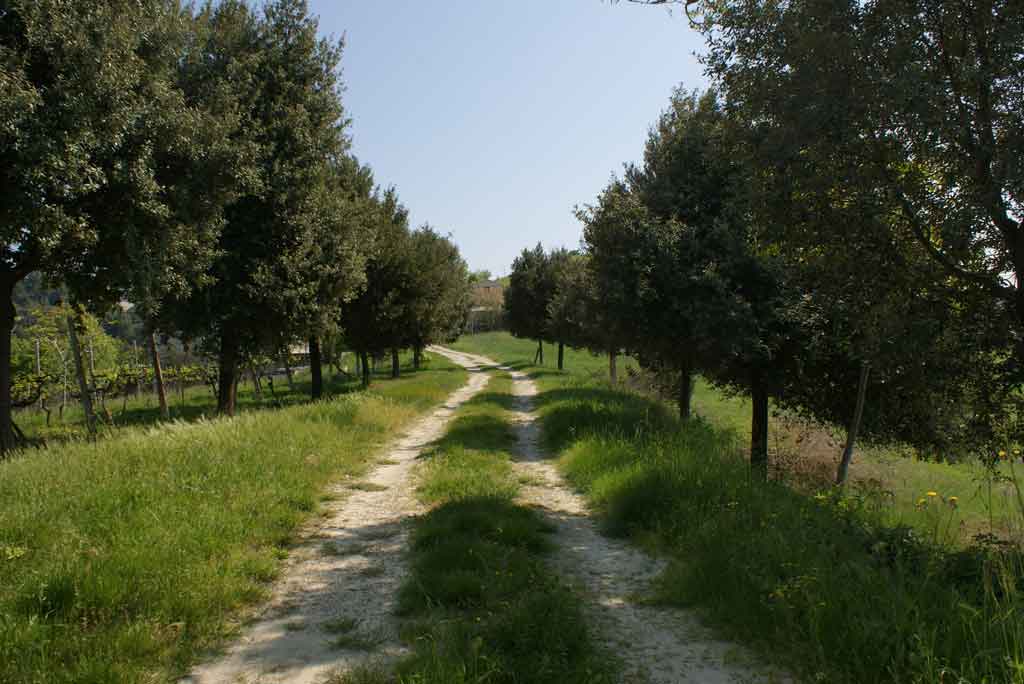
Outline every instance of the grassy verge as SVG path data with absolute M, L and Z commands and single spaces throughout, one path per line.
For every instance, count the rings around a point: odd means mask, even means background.
M 938 497 L 930 497 L 919 511 L 918 530 L 890 525 L 887 511 L 872 497 L 808 496 L 782 484 L 752 481 L 736 446 L 737 432 L 701 420 L 679 425 L 665 405 L 568 374 L 560 380 L 549 375 L 539 400 L 544 436 L 568 478 L 598 507 L 610 532 L 638 537 L 673 559 L 660 582 L 660 601 L 695 608 L 726 636 L 751 644 L 767 658 L 817 682 L 1024 682 L 1024 568 L 1019 555 L 991 547 L 952 551 L 940 542 L 959 511 Z M 472 339 L 462 341 L 465 349 L 486 353 Z
M 875 447 L 858 448 L 851 470 L 851 479 L 858 497 L 871 497 L 888 526 L 911 526 L 923 534 L 934 534 L 939 523 L 944 543 L 965 546 L 979 533 L 991 533 L 1003 538 L 1020 538 L 1024 533 L 1018 520 L 1015 489 L 1006 481 L 993 483 L 990 472 L 979 463 L 948 464 L 914 460 L 897 448 Z M 552 392 L 585 384 L 598 387 L 607 375 L 607 359 L 584 351 L 566 350 L 565 372 L 554 369 L 554 347 L 546 345 L 547 366 L 540 367 L 532 365 L 536 342 L 511 337 L 508 333 L 496 332 L 463 337 L 453 347 L 463 351 L 485 355 L 530 373 L 547 392 L 547 400 L 558 399 Z M 787 460 L 796 460 L 790 466 L 800 478 L 800 487 L 805 491 L 826 487 L 834 475 L 842 442 L 819 428 L 808 432 L 781 419 L 774 419 L 771 430 L 773 449 Z M 731 432 L 741 445 L 749 441 L 750 405 L 746 398 L 725 395 L 703 380 L 697 379 L 692 400 L 694 412 L 722 430 Z M 956 508 L 944 508 L 940 517 L 928 492 L 936 492 L 944 502 L 955 496 Z M 1001 477 L 1011 477 L 1010 471 L 1003 465 Z M 620 377 L 623 368 L 633 361 L 620 361 Z M 810 482 L 801 475 L 812 471 Z M 919 505 L 923 497 L 927 505 Z
M 81 442 L 30 452 L 0 466 L 0 682 L 78 684 L 169 680 L 185 671 L 200 653 L 222 642 L 241 608 L 262 598 L 299 523 L 316 512 L 325 484 L 346 474 L 357 476 L 366 470 L 377 447 L 403 426 L 441 400 L 465 381 L 465 372 L 440 359 L 432 359 L 429 368 L 396 381 L 382 381 L 370 391 L 275 411 L 251 411 L 236 418 L 125 429 L 95 445 Z
M 561 464 L 568 478 L 601 509 L 611 532 L 639 534 L 671 554 L 674 560 L 660 581 L 660 599 L 670 604 L 695 607 L 727 635 L 754 645 L 763 653 L 811 679 L 832 682 L 1024 682 L 1024 623 L 1019 613 L 1024 605 L 1019 586 L 1023 568 L 1018 557 L 980 550 L 950 553 L 902 528 L 887 527 L 877 512 L 858 499 L 810 498 L 780 484 L 751 481 L 748 468 L 720 431 L 702 422 L 628 437 L 608 430 L 606 423 L 589 423 L 581 411 L 571 436 L 552 426 L 547 438 L 564 443 Z M 936 525 L 950 513 L 935 506 Z
M 414 654 L 399 664 L 394 675 L 371 670 L 353 672 L 337 680 L 348 684 L 398 681 L 403 684 L 520 683 L 547 684 L 612 682 L 614 669 L 593 645 L 576 597 L 546 566 L 542 557 L 550 549 L 549 528 L 536 511 L 513 503 L 519 487 L 510 461 L 514 438 L 506 411 L 511 406 L 510 379 L 503 375 L 494 378 L 486 391 L 466 404 L 420 468 L 419 497 L 435 507 L 417 523 L 412 540 L 412 572 L 399 597 L 399 612 L 408 618 L 404 637 L 413 644 Z

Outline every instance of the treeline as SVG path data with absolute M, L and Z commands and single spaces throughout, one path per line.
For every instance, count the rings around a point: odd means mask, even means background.
M 676 382 L 680 413 L 687 416 L 694 374 L 752 398 L 751 464 L 763 476 L 767 473 L 769 401 L 831 424 L 845 425 L 849 436 L 837 479 L 843 482 L 857 435 L 909 443 L 928 456 L 951 459 L 977 453 L 990 455 L 1018 444 L 1024 332 L 1024 165 L 1024 53 L 1024 5 L 1016 3 L 799 2 L 699 3 L 687 11 L 704 10 L 697 24 L 709 40 L 705 63 L 714 87 L 704 93 L 677 91 L 649 134 L 641 164 L 627 165 L 592 204 L 577 211 L 585 232 L 580 253 L 524 251 L 514 265 L 507 306 L 513 333 L 613 354 L 627 352 Z
M 413 230 L 395 190 L 378 188 L 370 169 L 352 156 L 340 72 L 343 44 L 322 38 L 304 0 L 272 0 L 255 7 L 242 0 L 185 4 L 172 0 L 11 0 L 0 3 L 0 169 L 4 188 L 0 205 L 0 450 L 5 453 L 19 444 L 12 418 L 12 336 L 17 320 L 12 298 L 16 285 L 35 272 L 65 289 L 71 304 L 67 328 L 79 377 L 84 377 L 76 332 L 82 332 L 82 311 L 103 312 L 119 301 L 130 301 L 143 323 L 158 370 L 156 335 L 173 336 L 218 359 L 217 403 L 220 413 L 233 415 L 238 374 L 251 356 L 282 351 L 298 340 L 309 342 L 313 397 L 322 394 L 321 345 L 343 346 L 365 358 L 428 345 L 458 334 L 469 308 L 468 271 L 453 242 L 428 226 Z

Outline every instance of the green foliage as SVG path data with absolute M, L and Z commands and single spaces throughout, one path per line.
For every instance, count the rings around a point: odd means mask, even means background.
M 298 525 L 315 512 L 320 491 L 342 474 L 358 476 L 367 470 L 377 446 L 463 383 L 466 374 L 437 359 L 434 369 L 394 382 L 382 383 L 378 391 L 274 411 L 254 412 L 232 419 L 124 430 L 96 445 L 77 442 L 10 459 L 0 467 L 0 650 L 0 680 L 7 682 L 134 682 L 153 677 L 174 680 L 232 631 L 239 609 L 263 599 Z
M 36 271 L 31 273 L 18 283 L 14 290 L 13 301 L 16 310 L 20 311 L 52 305 L 58 301 L 64 298 L 59 289 L 49 287 L 41 272 Z
M 459 334 L 468 306 L 466 267 L 452 242 L 426 227 L 407 239 L 406 213 L 393 192 L 376 193 L 371 172 L 351 156 L 340 74 L 343 43 L 322 39 L 306 0 L 272 0 L 257 8 L 241 0 L 194 5 L 156 0 L 99 3 L 13 0 L 0 6 L 0 80 L 6 96 L 0 106 L 0 159 L 6 192 L 0 202 L 0 333 L 6 337 L 16 318 L 8 300 L 18 281 L 32 279 L 18 294 L 19 303 L 41 301 L 43 280 L 66 287 L 73 299 L 99 313 L 122 299 L 135 305 L 107 322 L 124 339 L 141 340 L 158 328 L 218 356 L 218 410 L 232 414 L 239 367 L 263 353 L 275 353 L 298 339 L 350 338 L 361 351 L 424 345 Z M 16 445 L 10 419 L 8 349 L 0 348 L 0 454 Z M 344 306 L 363 290 L 377 303 L 364 317 Z M 369 257 L 378 276 L 389 269 L 390 283 L 367 288 Z M 389 252 L 400 257 L 384 267 Z
M 211 270 L 211 283 L 188 299 L 172 304 L 166 327 L 192 337 L 220 338 L 221 365 L 233 369 L 240 355 L 278 347 L 319 321 L 316 309 L 323 288 L 343 296 L 361 283 L 361 254 L 352 244 L 356 237 L 333 211 L 340 207 L 330 204 L 343 167 L 332 167 L 330 159 L 341 159 L 348 148 L 338 75 L 342 46 L 317 38 L 317 24 L 301 0 L 282 0 L 265 5 L 262 18 L 241 3 L 223 3 L 207 16 L 206 49 L 211 61 L 200 71 L 209 88 L 233 98 L 240 116 L 233 134 L 253 151 L 256 181 L 255 189 L 238 197 L 227 209 L 226 222 L 217 243 L 218 257 Z
M 15 387 L 11 390 L 16 403 L 34 395 L 41 383 L 43 398 L 57 396 L 64 390 L 74 388 L 74 368 L 68 338 L 68 308 L 63 306 L 47 306 L 26 311 L 19 320 L 12 343 L 11 361 Z M 124 360 L 125 350 L 122 342 L 108 335 L 94 316 L 84 314 L 81 319 L 85 329 L 79 334 L 84 360 L 91 382 L 94 378 L 99 385 L 105 385 L 109 376 L 116 376 Z M 36 345 L 38 341 L 40 372 L 36 367 Z
M 467 267 L 456 246 L 450 238 L 442 236 L 429 226 L 424 226 L 412 233 L 409 246 L 411 259 L 409 290 L 407 297 L 408 328 L 405 346 L 422 349 L 430 344 L 450 342 L 458 337 L 462 332 L 468 316 L 470 304 L 470 285 Z
M 366 287 L 352 298 L 341 303 L 341 317 L 345 341 L 349 347 L 362 354 L 378 354 L 404 346 L 406 329 L 404 324 L 413 316 L 406 313 L 412 280 L 411 234 L 408 225 L 408 211 L 399 201 L 396 191 L 392 187 L 381 195 L 377 193 L 372 197 L 375 245 L 366 265 Z
M 993 425 L 1016 411 L 1009 400 L 1020 382 L 1022 306 L 1018 241 L 1022 228 L 1021 170 L 1008 160 L 1021 157 L 1023 59 L 1018 48 L 1024 33 L 1024 10 L 1015 3 L 798 2 L 706 3 L 707 64 L 720 85 L 736 121 L 744 122 L 744 164 L 754 170 L 755 218 L 762 239 L 778 246 L 790 273 L 813 298 L 800 314 L 810 323 L 807 344 L 816 357 L 788 394 L 815 414 L 833 421 L 852 414 L 852 383 L 859 360 L 871 362 L 872 374 L 865 428 L 885 438 L 901 437 L 934 449 L 963 451 L 993 438 Z
M 555 294 L 557 274 L 561 263 L 568 259 L 568 251 L 558 250 L 548 254 L 539 243 L 533 250 L 524 249 L 513 263 L 508 286 L 505 291 L 504 307 L 509 328 L 513 335 L 536 340 L 553 341 L 548 323 L 548 306 Z
M 928 1 L 905 3 L 714 3 L 708 5 L 709 68 L 726 86 L 730 103 L 744 120 L 758 121 L 759 159 L 802 183 L 818 172 L 824 187 L 846 182 L 846 193 L 865 200 L 871 193 L 894 206 L 888 231 L 895 241 L 913 240 L 969 297 L 974 286 L 987 292 L 990 302 L 1013 308 L 1018 305 L 1017 287 L 1006 282 L 1005 274 L 1019 271 L 1014 237 L 1021 229 L 1021 168 L 1008 160 L 1020 157 L 1024 119 L 1020 84 L 1024 78 L 1024 58 L 1018 49 L 1024 35 L 1024 11 L 1018 3 L 1005 0 L 994 2 L 967 2 L 956 5 Z M 826 233 L 847 232 L 846 225 L 820 226 Z M 1020 309 L 1013 314 L 1019 326 Z
M 547 325 L 552 339 L 579 348 L 601 349 L 609 346 L 605 332 L 601 328 L 600 307 L 590 274 L 587 255 L 572 254 L 561 263 L 555 275 L 555 284 L 554 293 L 546 308 Z

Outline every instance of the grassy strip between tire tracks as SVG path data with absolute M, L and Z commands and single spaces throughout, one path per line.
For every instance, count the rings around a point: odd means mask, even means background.
M 265 597 L 266 583 L 275 577 L 298 525 L 317 512 L 326 484 L 344 476 L 358 477 L 370 467 L 377 448 L 465 381 L 465 371 L 434 357 L 428 368 L 398 380 L 379 381 L 372 390 L 284 409 L 249 412 L 235 418 L 127 429 L 96 444 L 74 442 L 24 455 L 0 465 L 0 682 L 24 684 L 170 681 L 185 671 L 201 653 L 218 645 L 235 628 L 240 609 Z
M 550 548 L 550 526 L 533 510 L 513 503 L 520 486 L 509 460 L 515 441 L 506 410 L 511 407 L 510 380 L 507 375 L 496 375 L 487 390 L 462 407 L 443 439 L 428 453 L 419 469 L 419 497 L 435 507 L 418 521 L 412 537 L 412 575 L 400 592 L 399 613 L 406 618 L 403 636 L 413 647 L 413 655 L 399 663 L 393 674 L 371 667 L 336 677 L 335 684 L 462 684 L 467 683 L 596 684 L 615 681 L 613 662 L 599 651 L 590 636 L 578 599 L 547 567 L 542 557 Z
M 674 559 L 660 581 L 660 601 L 696 608 L 726 636 L 751 644 L 766 657 L 815 682 L 916 682 L 969 683 L 1024 682 L 1024 572 L 1019 555 L 992 549 L 945 550 L 925 533 L 886 525 L 880 512 L 858 497 L 806 496 L 780 484 L 752 481 L 735 443 L 735 433 L 698 420 L 681 425 L 666 406 L 585 377 L 588 372 L 558 375 L 539 368 L 543 391 L 538 400 L 546 445 L 559 454 L 562 470 L 601 512 L 609 533 L 630 535 Z M 485 354 L 508 341 L 490 340 L 477 347 L 471 337 L 459 348 Z M 936 510 L 936 525 L 942 525 L 942 511 Z

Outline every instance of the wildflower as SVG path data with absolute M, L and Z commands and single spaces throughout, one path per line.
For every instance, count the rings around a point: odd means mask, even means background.
M 947 501 L 952 507 L 956 507 L 958 504 L 959 500 L 957 496 L 950 496 L 947 500 Z
M 1005 460 L 1007 456 L 1007 452 L 1004 450 L 999 450 L 998 455 L 1001 460 Z
M 929 497 L 933 498 L 938 496 L 938 493 L 934 491 L 929 491 L 925 494 Z
M 926 499 L 924 498 L 920 498 L 917 502 L 916 506 L 920 507 L 924 506 L 926 503 Z

